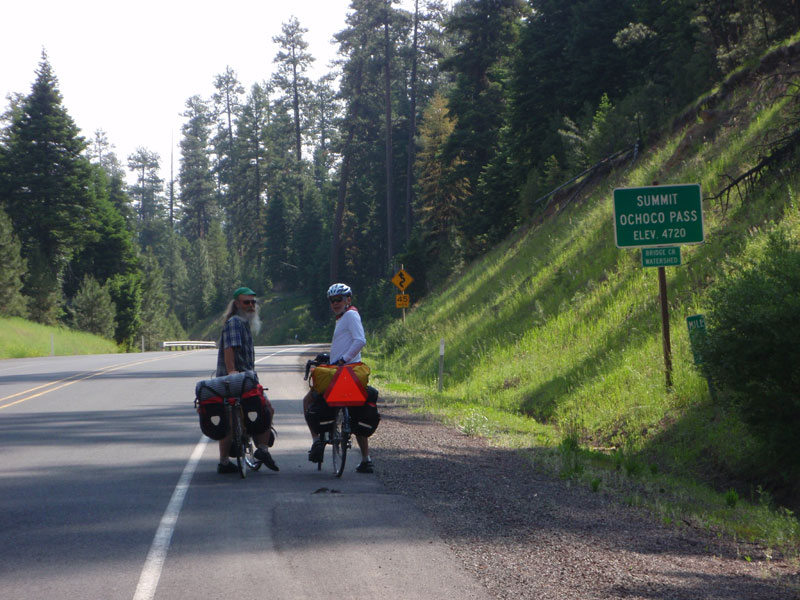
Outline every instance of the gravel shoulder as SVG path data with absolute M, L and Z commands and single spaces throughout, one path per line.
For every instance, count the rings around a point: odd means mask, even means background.
M 796 566 L 784 560 L 744 559 L 741 546 L 688 527 L 669 527 L 659 524 L 641 510 L 626 506 L 610 496 L 537 472 L 522 452 L 490 446 L 485 440 L 467 436 L 428 417 L 411 412 L 399 405 L 381 405 L 382 421 L 371 445 L 377 475 L 391 492 L 408 495 L 433 523 L 438 533 L 468 571 L 497 599 L 606 599 L 645 600 L 688 599 L 733 600 L 800 599 L 800 575 Z

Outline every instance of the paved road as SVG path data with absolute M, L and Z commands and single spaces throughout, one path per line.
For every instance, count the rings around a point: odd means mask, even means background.
M 428 521 L 401 496 L 388 493 L 374 476 L 356 474 L 354 459 L 341 480 L 316 470 L 305 458 L 310 439 L 300 411 L 303 365 L 318 349 L 305 346 L 257 347 L 257 371 L 276 410 L 277 443 L 272 451 L 281 473 L 262 470 L 245 479 L 216 473 L 217 445 L 201 435 L 192 404 L 195 381 L 209 377 L 215 365 L 215 350 L 9 360 L 0 363 L 0 598 L 133 600 L 263 597 L 274 599 L 380 598 L 429 599 L 448 597 L 484 598 L 486 592 L 458 566 L 448 547 L 434 535 Z

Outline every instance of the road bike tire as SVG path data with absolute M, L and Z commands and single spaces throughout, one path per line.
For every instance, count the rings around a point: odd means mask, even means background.
M 263 463 L 254 457 L 255 448 L 252 439 L 249 434 L 245 436 L 246 458 L 246 465 L 249 470 L 254 471 L 258 471 L 261 467 Z
M 346 460 L 347 446 L 344 433 L 345 426 L 345 410 L 341 408 L 336 410 L 336 415 L 331 436 L 332 459 L 334 475 L 339 478 L 343 474 Z
M 246 456 L 247 450 L 245 442 L 245 438 L 242 419 L 242 412 L 240 406 L 236 406 L 233 411 L 233 421 L 232 425 L 233 433 L 233 442 L 234 446 L 237 450 L 236 455 L 238 470 L 242 479 L 246 478 L 247 470 Z

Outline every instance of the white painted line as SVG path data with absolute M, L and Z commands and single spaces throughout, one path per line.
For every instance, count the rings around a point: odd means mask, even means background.
M 256 364 L 262 361 L 282 353 L 287 351 L 291 349 L 292 348 L 285 348 L 271 354 L 265 356 L 253 362 Z
M 153 600 L 166 556 L 180 511 L 193 475 L 209 439 L 202 435 L 182 473 L 159 525 L 147 557 L 134 595 L 132 600 Z

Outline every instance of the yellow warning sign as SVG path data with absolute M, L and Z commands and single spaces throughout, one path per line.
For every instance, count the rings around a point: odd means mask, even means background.
M 400 269 L 394 276 L 391 281 L 395 285 L 403 292 L 414 279 L 407 272 L 402 269 Z
M 397 294 L 396 297 L 396 308 L 409 308 L 410 304 L 410 296 L 407 294 Z

